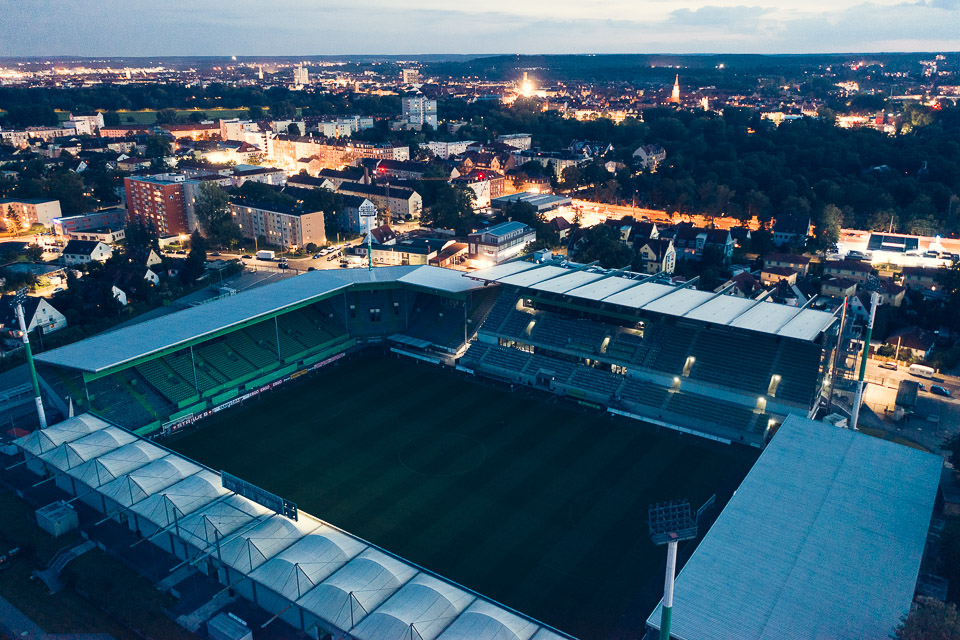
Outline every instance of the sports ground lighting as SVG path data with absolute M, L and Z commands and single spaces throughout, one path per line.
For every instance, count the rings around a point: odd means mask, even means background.
M 40 427 L 42 429 L 47 426 L 42 400 L 28 335 L 22 306 L 27 294 L 27 288 L 20 288 L 15 295 L 15 307 L 23 342 L 32 383 Z
M 669 640 L 673 600 L 674 582 L 678 542 L 695 538 L 698 530 L 697 520 L 692 517 L 689 500 L 675 500 L 651 505 L 648 512 L 648 521 L 651 540 L 656 545 L 667 544 L 668 549 L 663 602 L 661 610 L 660 640 Z

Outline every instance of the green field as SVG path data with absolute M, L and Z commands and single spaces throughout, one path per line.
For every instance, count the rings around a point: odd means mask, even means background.
M 616 419 L 524 390 L 513 392 L 426 364 L 364 354 L 298 384 L 227 412 L 171 441 L 169 446 L 214 468 L 227 470 L 297 502 L 300 509 L 341 527 L 407 559 L 585 640 L 642 636 L 642 623 L 660 598 L 665 553 L 647 540 L 646 512 L 649 503 L 670 498 L 689 497 L 695 508 L 716 492 L 721 508 L 756 459 L 755 451 L 673 434 L 658 434 L 633 421 Z M 694 549 L 691 544 L 680 552 L 684 558 Z

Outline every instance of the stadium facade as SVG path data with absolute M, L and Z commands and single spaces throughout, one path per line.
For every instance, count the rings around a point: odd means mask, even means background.
M 176 429 L 371 345 L 388 345 L 395 351 L 513 384 L 536 387 L 636 419 L 722 441 L 762 446 L 787 415 L 814 416 L 830 384 L 839 322 L 834 314 L 692 289 L 655 277 L 554 260 L 542 264 L 519 260 L 467 274 L 426 266 L 385 267 L 372 270 L 317 271 L 94 337 L 36 357 L 49 399 L 63 410 L 68 402 L 143 435 Z

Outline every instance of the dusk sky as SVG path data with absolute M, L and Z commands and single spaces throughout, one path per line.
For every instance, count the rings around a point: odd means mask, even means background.
M 227 0 L 0 0 L 0 56 L 82 55 L 86 56 L 381 54 L 428 53 L 786 53 L 880 51 L 939 51 L 960 49 L 960 0 L 875 0 L 869 3 L 846 0 L 765 0 L 749 6 L 733 0 L 490 0 L 452 3 L 445 0 L 407 0 L 402 3 L 385 0 L 366 0 L 358 2 Z

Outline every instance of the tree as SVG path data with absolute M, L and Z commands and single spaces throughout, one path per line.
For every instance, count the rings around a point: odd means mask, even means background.
M 601 224 L 585 229 L 580 246 L 577 252 L 577 259 L 581 262 L 587 263 L 598 261 L 603 268 L 619 268 L 633 264 L 633 253 L 626 245 L 621 242 L 619 231 L 613 227 Z
M 264 111 L 262 107 L 258 106 L 253 106 L 249 108 L 247 116 L 248 116 L 248 119 L 256 121 L 257 120 L 262 120 L 264 117 Z
M 190 122 L 197 123 L 201 122 L 206 119 L 206 114 L 202 111 L 191 111 L 188 116 L 188 119 Z
M 157 124 L 172 124 L 178 121 L 177 113 L 175 109 L 169 108 L 159 109 L 156 115 L 156 120 Z
M 960 640 L 960 616 L 958 616 L 956 605 L 945 603 L 933 598 L 925 597 L 920 597 L 916 608 L 911 611 L 907 618 L 894 632 L 894 639 L 899 640 Z
M 170 142 L 164 137 L 160 135 L 154 135 L 147 139 L 145 146 L 145 156 L 149 158 L 161 158 L 170 154 L 172 148 Z
M 206 182 L 201 184 L 195 205 L 195 212 L 200 226 L 205 237 L 215 244 L 221 246 L 227 245 L 233 239 L 239 236 L 239 230 L 232 217 L 226 192 L 213 182 Z
M 44 251 L 39 245 L 35 244 L 30 244 L 25 251 L 25 255 L 28 261 L 33 262 L 40 262 L 42 259 Z
M 190 244 L 190 250 L 179 275 L 181 282 L 187 284 L 193 281 L 204 273 L 206 268 L 206 243 L 199 230 L 195 230 L 191 235 Z
M 11 203 L 7 208 L 6 216 L 12 225 L 16 236 L 18 236 L 22 229 L 22 220 L 20 212 Z
M 103 113 L 103 117 L 105 126 L 120 126 L 120 119 L 119 114 L 115 111 L 107 111 Z
M 839 241 L 842 218 L 842 214 L 839 208 L 832 204 L 828 204 L 823 209 L 816 224 L 816 229 L 814 237 L 811 241 L 811 248 L 818 252 L 824 253 L 833 247 Z
M 287 128 L 287 134 L 293 136 L 298 136 L 298 137 L 302 135 L 299 125 L 295 122 L 291 122 Z

